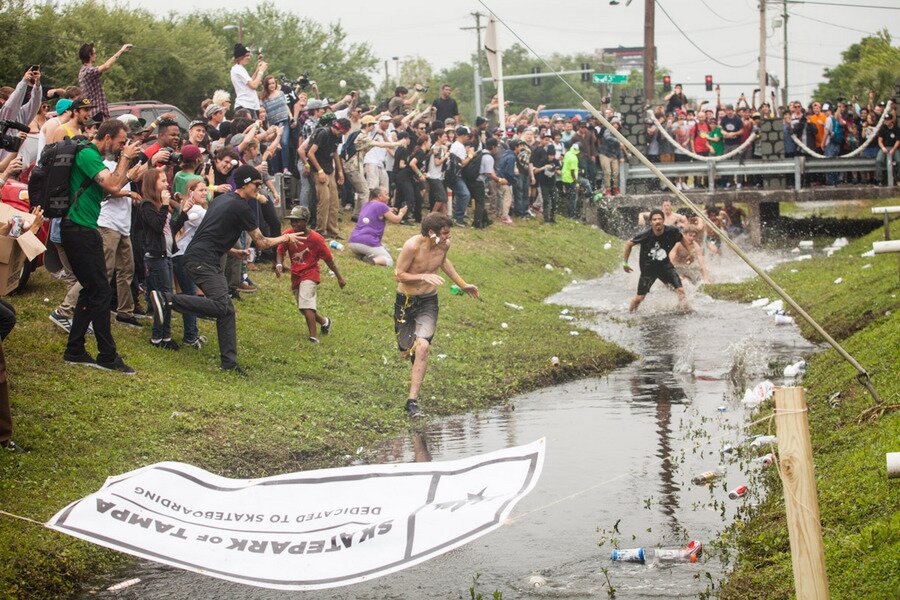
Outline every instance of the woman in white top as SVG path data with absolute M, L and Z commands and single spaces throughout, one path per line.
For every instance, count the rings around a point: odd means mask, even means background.
M 183 255 L 200 225 L 207 211 L 208 201 L 208 193 L 206 181 L 201 178 L 191 179 L 187 184 L 181 206 L 181 212 L 186 218 L 181 228 L 175 235 L 175 243 L 177 250 L 173 255 L 173 268 L 176 281 L 182 293 L 196 295 L 197 287 L 185 269 Z M 183 313 L 183 344 L 197 349 L 201 349 L 206 340 L 204 336 L 199 335 L 196 316 L 188 313 Z M 183 217 L 176 219 L 180 222 Z
M 250 111 L 253 119 L 256 119 L 260 104 L 259 96 L 256 91 L 259 86 L 267 68 L 267 63 L 260 59 L 252 77 L 248 72 L 245 65 L 249 62 L 251 53 L 243 44 L 237 43 L 234 48 L 234 64 L 231 69 L 231 80 L 235 91 L 234 110 L 242 108 Z

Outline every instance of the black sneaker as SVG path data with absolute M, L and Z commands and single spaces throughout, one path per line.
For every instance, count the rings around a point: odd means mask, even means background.
M 166 340 L 151 340 L 150 344 L 157 348 L 175 351 L 177 351 L 180 349 L 180 345 L 172 339 Z
M 92 367 L 98 367 L 95 359 L 85 352 L 83 355 L 74 355 L 64 354 L 64 360 L 67 364 L 71 364 Z
M 205 336 L 199 336 L 192 340 L 184 340 L 182 345 L 194 348 L 198 350 L 202 349 L 203 345 L 205 344 L 207 340 Z
M 67 333 L 69 333 L 71 328 L 72 323 L 71 319 L 61 316 L 55 309 L 49 316 L 49 320 L 56 325 L 61 329 Z
M 150 319 L 153 318 L 149 315 L 147 313 L 141 305 L 135 305 L 133 312 L 134 317 L 138 319 Z
M 232 367 L 223 367 L 222 370 L 226 372 L 234 374 L 238 376 L 245 377 L 249 376 L 247 372 L 239 365 L 236 365 Z
M 22 447 L 18 446 L 16 443 L 11 440 L 8 440 L 4 442 L 0 442 L 0 449 L 4 450 L 8 452 L 22 452 L 26 450 Z
M 420 418 L 424 417 L 426 415 L 421 410 L 416 400 L 412 399 L 408 399 L 406 405 L 406 411 L 409 417 L 413 419 Z
M 117 355 L 112 362 L 96 362 L 96 367 L 104 370 L 117 371 L 126 375 L 135 375 L 136 371 L 125 363 L 121 356 Z
M 460 220 L 456 220 L 453 225 L 461 228 L 465 228 L 467 227 L 467 223 L 466 225 L 465 221 Z
M 308 338 L 311 343 L 315 344 L 319 344 L 320 342 L 320 341 L 317 337 L 313 336 L 311 336 Z
M 135 316 L 127 316 L 117 315 L 115 319 L 117 323 L 126 326 L 134 328 L 141 328 L 142 326 Z
M 156 290 L 152 290 L 149 295 L 154 317 L 154 322 L 161 323 L 164 321 L 164 314 L 166 306 L 166 301 L 162 294 Z
M 229 294 L 232 300 L 242 301 L 242 299 L 239 291 L 235 289 L 235 290 L 231 291 L 230 294 Z
M 332 325 L 332 321 L 330 318 L 326 318 L 326 319 L 325 323 L 321 325 L 321 334 L 324 335 L 328 335 L 331 329 Z

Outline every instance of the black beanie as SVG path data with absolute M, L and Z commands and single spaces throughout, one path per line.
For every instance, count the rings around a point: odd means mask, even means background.
M 241 58 L 246 55 L 250 53 L 250 51 L 247 47 L 240 43 L 236 43 L 234 47 L 233 54 L 235 59 Z
M 254 181 L 261 181 L 261 175 L 255 168 L 249 165 L 242 165 L 235 170 L 234 179 L 236 188 L 239 189 L 245 185 Z

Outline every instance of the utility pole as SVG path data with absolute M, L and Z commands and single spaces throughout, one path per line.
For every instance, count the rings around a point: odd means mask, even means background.
M 759 41 L 759 69 L 758 73 L 760 94 L 760 104 L 766 101 L 766 86 L 767 82 L 766 65 L 766 0 L 759 0 L 760 18 Z
M 476 32 L 476 58 L 474 68 L 474 94 L 475 116 L 478 116 L 483 108 L 482 103 L 482 88 L 481 65 L 481 55 L 482 49 L 481 32 L 484 27 L 481 24 L 481 18 L 487 15 L 477 11 L 470 14 L 474 17 L 476 23 L 474 27 L 464 27 L 459 29 L 466 31 L 470 31 L 474 29 Z
M 652 106 L 655 96 L 655 44 L 654 40 L 655 36 L 655 0 L 645 0 L 644 54 L 644 66 L 643 73 L 644 93 L 645 103 Z
M 783 75 L 782 96 L 783 106 L 787 108 L 789 95 L 788 88 L 788 19 L 787 0 L 783 0 L 783 13 L 782 17 L 783 21 L 782 25 L 783 31 L 783 67 L 784 71 Z M 773 114 L 775 114 L 775 107 L 773 107 Z
M 387 93 L 390 93 L 390 89 L 389 66 L 389 61 L 385 59 L 384 64 L 384 74 L 385 80 L 384 86 Z
M 401 86 L 400 77 L 400 56 L 395 56 L 391 58 L 394 61 L 395 65 L 396 82 L 396 86 Z

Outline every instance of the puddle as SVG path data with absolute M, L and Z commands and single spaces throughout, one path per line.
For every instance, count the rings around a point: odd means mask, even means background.
M 104 592 L 91 597 L 181 600 L 204 598 L 280 599 L 298 596 L 321 599 L 468 598 L 473 575 L 481 572 L 478 588 L 487 598 L 497 589 L 507 598 L 606 598 L 605 567 L 618 599 L 693 598 L 722 576 L 724 567 L 712 544 L 742 506 L 760 501 L 744 461 L 724 462 L 718 450 L 747 437 L 739 429 L 748 419 L 737 393 L 769 372 L 772 360 L 784 364 L 814 350 L 793 325 L 776 327 L 764 310 L 714 300 L 691 289 L 687 291 L 694 312 L 679 315 L 675 295 L 657 283 L 635 317 L 626 311 L 638 277 L 619 272 L 568 287 L 547 301 L 588 310 L 575 320 L 601 335 L 637 352 L 644 358 L 604 377 L 581 380 L 516 396 L 505 407 L 431 422 L 423 430 L 362 453 L 368 463 L 449 460 L 547 438 L 546 463 L 538 487 L 518 505 L 510 524 L 489 535 L 417 567 L 350 587 L 303 593 L 256 589 L 144 562 L 121 579 L 140 577 L 141 583 L 115 594 Z M 666 566 L 612 563 L 611 548 L 684 546 L 690 538 L 704 542 L 706 552 L 699 562 Z M 712 263 L 711 271 L 718 280 L 746 278 L 748 269 L 735 258 Z M 692 485 L 691 476 L 725 464 L 727 473 L 711 487 Z M 729 500 L 727 491 L 743 484 L 751 485 L 751 493 L 739 500 Z M 776 257 L 757 255 L 767 265 Z M 550 351 L 534 360 L 550 360 Z

